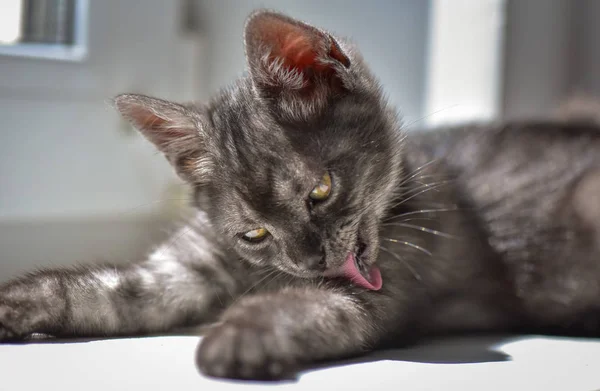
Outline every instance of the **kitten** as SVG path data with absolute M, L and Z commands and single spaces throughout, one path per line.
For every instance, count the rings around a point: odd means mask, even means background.
M 527 330 L 600 334 L 600 127 L 588 123 L 564 122 L 471 126 L 428 132 L 405 134 L 361 56 L 352 45 L 321 30 L 274 12 L 260 11 L 250 16 L 244 32 L 249 73 L 204 106 L 182 105 L 140 95 L 119 95 L 114 102 L 117 109 L 163 152 L 181 178 L 193 186 L 196 211 L 187 224 L 140 263 L 39 271 L 0 286 L 0 340 L 22 339 L 33 333 L 47 333 L 61 337 L 139 335 L 172 331 L 180 327 L 218 322 L 202 338 L 196 358 L 199 369 L 208 376 L 250 379 L 276 379 L 289 376 L 310 363 L 357 354 L 390 343 L 404 343 L 430 334 L 474 330 Z

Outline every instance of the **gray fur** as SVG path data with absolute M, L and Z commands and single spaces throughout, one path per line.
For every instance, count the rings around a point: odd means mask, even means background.
M 524 123 L 465 127 L 405 135 L 355 47 L 322 31 L 277 14 L 263 11 L 251 15 L 245 33 L 250 76 L 239 80 L 204 106 L 181 105 L 138 95 L 121 95 L 115 99 L 115 107 L 164 153 L 181 177 L 193 187 L 196 214 L 145 260 L 125 266 L 98 266 L 36 272 L 0 286 L 0 339 L 17 339 L 41 332 L 64 337 L 134 335 L 173 331 L 180 327 L 218 322 L 206 335 L 196 352 L 199 369 L 210 376 L 257 379 L 287 377 L 306 364 L 360 353 L 386 343 L 406 343 L 429 334 L 473 330 L 521 330 L 600 335 L 600 128 L 588 122 Z M 380 291 L 368 291 L 340 278 L 324 278 L 323 270 L 339 267 L 358 242 L 368 245 L 361 262 L 380 267 L 384 283 Z M 315 42 L 317 63 L 314 68 L 288 68 L 284 60 L 270 56 L 277 51 L 270 29 L 280 23 L 287 32 L 306 34 L 307 42 Z M 307 196 L 325 172 L 332 174 L 333 189 L 329 200 L 312 204 Z M 246 243 L 240 234 L 259 227 L 266 227 L 272 235 L 260 243 Z M 308 261 L 316 256 L 325 260 L 320 267 Z

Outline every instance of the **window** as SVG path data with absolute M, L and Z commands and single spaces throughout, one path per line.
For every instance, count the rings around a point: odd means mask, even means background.
M 87 8 L 87 0 L 0 0 L 0 55 L 5 55 L 75 61 L 83 59 L 86 53 L 84 21 Z

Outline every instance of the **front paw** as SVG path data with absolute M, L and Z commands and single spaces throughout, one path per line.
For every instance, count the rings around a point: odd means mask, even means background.
M 200 344 L 197 353 L 197 364 L 201 372 L 208 376 L 238 379 L 265 380 L 279 380 L 289 378 L 295 374 L 298 368 L 294 353 L 295 347 L 293 342 L 280 334 L 274 332 L 272 328 L 263 326 L 250 322 L 228 320 L 208 332 Z

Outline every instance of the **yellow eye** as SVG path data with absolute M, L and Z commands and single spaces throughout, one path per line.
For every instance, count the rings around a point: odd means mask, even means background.
M 249 231 L 242 235 L 243 239 L 244 239 L 250 242 L 259 242 L 265 239 L 269 233 L 266 229 L 263 228 L 260 228 Z
M 331 190 L 331 178 L 329 173 L 325 173 L 322 178 L 320 182 L 315 186 L 309 195 L 310 198 L 314 200 L 324 200 L 328 198 L 330 194 Z

